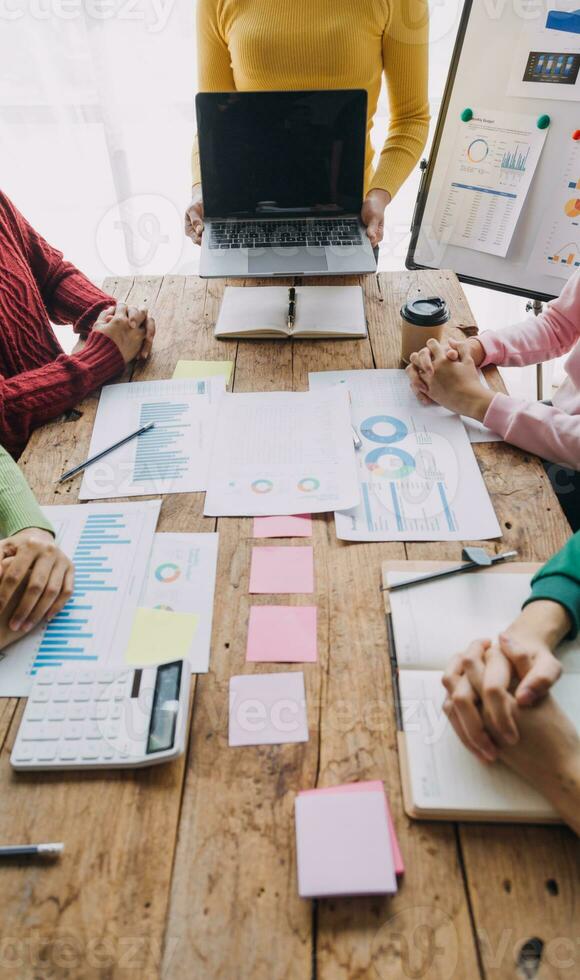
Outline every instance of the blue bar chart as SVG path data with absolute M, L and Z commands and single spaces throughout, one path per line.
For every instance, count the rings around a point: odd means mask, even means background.
M 185 403 L 171 402 L 144 402 L 141 408 L 139 424 L 144 425 L 154 421 L 155 426 L 141 437 L 137 447 L 133 475 L 133 483 L 152 480 L 180 480 L 188 471 L 192 454 L 187 451 L 186 433 L 190 426 L 187 421 L 189 405 Z
M 0 661 L 0 689 L 12 696 L 25 695 L 33 677 L 44 667 L 73 669 L 110 665 L 123 666 L 126 645 L 145 576 L 160 507 L 159 500 L 128 505 L 78 505 L 47 507 L 45 512 L 55 528 L 58 544 L 75 564 L 74 594 L 61 612 L 50 622 L 13 646 L 10 657 Z
M 205 379 L 175 379 L 151 382 L 135 382 L 106 387 L 102 390 L 88 455 L 95 454 L 112 443 L 114 435 L 134 432 L 146 425 L 153 426 L 85 470 L 80 492 L 80 500 L 92 500 L 174 493 L 199 492 L 205 490 L 211 440 L 217 404 L 225 390 L 225 380 L 222 375 Z

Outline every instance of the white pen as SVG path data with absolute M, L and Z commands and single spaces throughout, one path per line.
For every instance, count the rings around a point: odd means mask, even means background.
M 353 436 L 353 442 L 356 451 L 362 447 L 362 441 L 358 432 L 355 426 L 351 423 L 352 434 Z
M 8 857 L 37 856 L 55 857 L 60 855 L 64 849 L 64 843 L 59 842 L 55 843 L 44 843 L 32 845 L 16 845 L 0 846 L 0 858 Z

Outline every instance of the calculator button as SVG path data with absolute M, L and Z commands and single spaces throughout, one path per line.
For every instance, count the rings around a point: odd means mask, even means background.
M 81 671 L 76 673 L 76 683 L 80 685 L 91 684 L 94 682 L 94 675 L 89 671 Z
M 89 718 L 94 721 L 107 719 L 109 708 L 108 703 L 106 702 L 96 701 L 89 710 Z
M 112 740 L 117 738 L 120 732 L 120 723 L 108 723 L 103 729 L 104 738 L 108 740 Z
M 121 718 L 122 712 L 121 706 L 118 704 L 114 704 L 111 709 L 109 716 L 111 720 L 117 720 Z
M 37 678 L 36 683 L 41 686 L 51 686 L 55 681 L 54 671 L 47 671 L 43 668 L 44 669 L 40 670 Z
M 73 700 L 76 702 L 87 702 L 91 700 L 92 694 L 92 688 L 88 686 L 79 686 L 75 688 L 73 695 Z
M 76 744 L 72 742 L 66 742 L 61 748 L 58 754 L 59 761 L 68 762 L 74 761 L 78 758 L 79 752 Z
M 71 694 L 71 688 L 67 686 L 63 686 L 57 685 L 53 693 L 53 701 L 57 703 L 66 703 L 70 700 Z
M 66 726 L 63 735 L 64 739 L 68 741 L 71 740 L 79 740 L 83 737 L 84 727 L 82 723 L 72 723 L 68 722 Z
M 50 712 L 50 706 L 48 709 L 42 704 L 31 704 L 26 713 L 26 720 L 35 722 L 37 721 L 41 721 L 45 718 L 47 711 Z
M 88 742 L 82 746 L 81 753 L 81 757 L 83 760 L 92 761 L 99 759 L 100 754 L 98 745 Z
M 65 720 L 66 714 L 65 708 L 61 706 L 57 705 L 49 705 L 48 707 L 46 716 L 48 721 L 57 722 L 61 722 Z M 30 720 L 30 714 L 27 715 L 28 720 Z
M 30 725 L 25 724 L 22 736 L 23 741 L 34 741 L 43 742 L 60 738 L 62 726 L 58 723 L 34 723 Z
M 82 704 L 76 704 L 72 703 L 68 709 L 68 719 L 71 721 L 82 721 L 85 719 L 87 711 L 86 707 Z
M 45 688 L 39 688 L 35 687 L 29 698 L 29 703 L 38 704 L 43 703 L 45 704 L 49 702 L 50 698 L 49 690 Z
M 34 756 L 34 752 L 33 747 L 29 744 L 19 744 L 16 747 L 14 755 L 15 762 L 27 762 L 32 760 Z
M 104 671 L 99 673 L 98 680 L 98 684 L 101 685 L 109 684 L 114 681 L 115 677 L 114 673 L 110 671 Z
M 86 739 L 93 740 L 102 740 L 103 736 L 101 729 L 97 724 L 93 722 L 85 725 L 84 735 Z
M 58 674 L 58 683 L 61 685 L 72 685 L 75 681 L 77 675 L 72 671 L 63 671 Z
M 37 761 L 51 761 L 55 759 L 58 745 L 58 740 L 50 741 L 39 743 L 36 753 L 36 757 Z

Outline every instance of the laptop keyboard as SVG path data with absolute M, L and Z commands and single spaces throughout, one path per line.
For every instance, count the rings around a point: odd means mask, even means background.
M 240 248 L 253 249 L 268 247 L 332 246 L 349 246 L 361 244 L 361 231 L 357 219 L 335 219 L 329 220 L 319 219 L 283 221 L 215 221 L 211 225 L 210 249 L 236 249 Z

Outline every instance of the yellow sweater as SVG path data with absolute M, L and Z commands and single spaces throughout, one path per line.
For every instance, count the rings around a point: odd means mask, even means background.
M 365 174 L 365 192 L 372 188 L 382 188 L 394 195 L 417 163 L 427 138 L 429 119 L 428 90 L 428 0 L 198 0 L 197 17 L 198 58 L 198 87 L 200 91 L 233 91 L 365 88 L 368 94 L 368 111 Z M 386 77 L 390 111 L 388 134 L 374 172 L 370 135 L 380 90 L 383 70 Z M 196 139 L 193 154 L 193 183 L 201 181 Z

